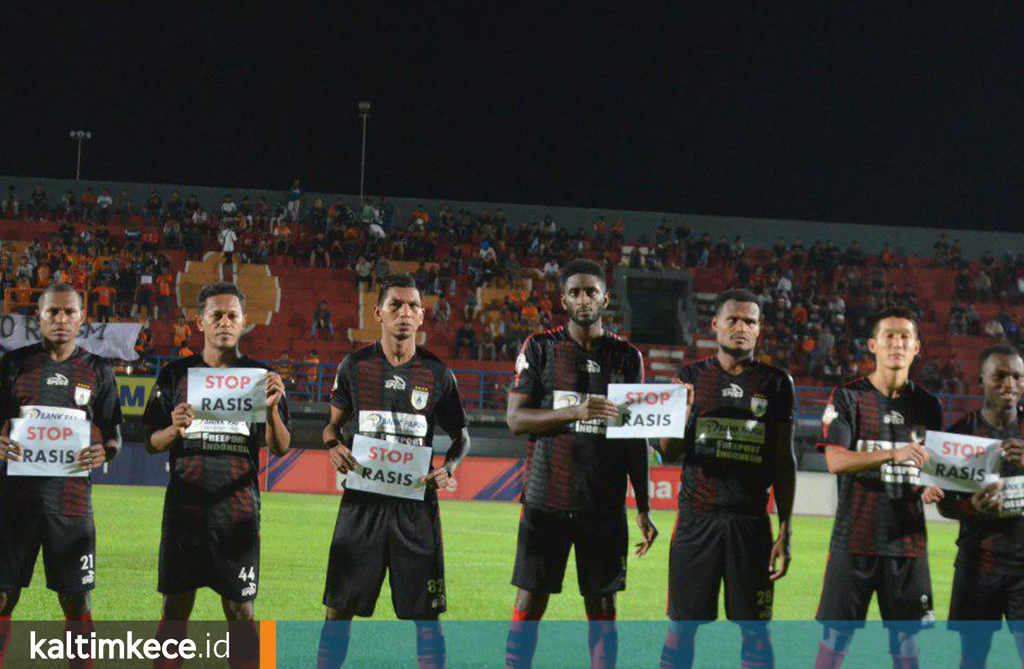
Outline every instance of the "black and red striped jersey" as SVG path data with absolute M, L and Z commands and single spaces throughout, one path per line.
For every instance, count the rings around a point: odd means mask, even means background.
M 185 433 L 185 437 L 174 443 L 170 450 L 170 478 L 165 496 L 164 521 L 207 527 L 260 526 L 260 497 L 258 485 L 259 451 L 265 444 L 266 424 L 260 423 L 201 420 L 195 419 Z M 199 353 L 170 363 L 160 371 L 143 418 L 150 431 L 163 430 L 172 424 L 172 412 L 176 406 L 188 400 L 188 369 L 196 367 L 208 367 Z M 236 367 L 269 369 L 266 365 L 243 355 L 235 363 Z M 292 431 L 287 399 L 282 397 L 278 410 L 287 430 Z
M 332 406 L 342 410 L 351 411 L 356 433 L 369 437 L 433 449 L 434 428 L 439 425 L 448 435 L 457 435 L 468 424 L 453 372 L 439 357 L 419 346 L 409 361 L 397 367 L 390 364 L 379 341 L 346 356 L 338 367 L 330 400 Z M 381 498 L 376 493 L 352 490 L 345 493 L 350 499 Z M 428 487 L 424 501 L 436 502 L 436 492 Z
M 685 383 L 693 383 L 695 395 L 686 430 L 678 502 L 681 511 L 700 513 L 720 511 L 756 515 L 767 514 L 768 492 L 773 480 L 776 437 L 782 429 L 790 434 L 794 420 L 795 388 L 789 372 L 754 360 L 739 374 L 730 374 L 723 369 L 717 355 L 681 367 L 678 377 Z
M 920 499 L 919 468 L 907 463 L 885 463 L 879 468 L 863 472 L 837 475 L 838 503 L 830 546 L 830 551 L 864 555 L 919 557 L 926 554 L 926 532 L 923 506 Z M 831 446 L 862 452 L 906 446 L 912 440 L 923 443 L 926 430 L 942 430 L 943 416 L 941 404 L 935 396 L 909 381 L 896 398 L 889 398 L 877 390 L 866 376 L 833 390 L 822 418 L 823 437 L 819 450 Z
M 959 549 L 956 561 L 957 566 L 970 566 L 984 571 L 1014 575 L 1024 575 L 1024 516 L 1017 515 L 1003 518 L 980 517 L 969 517 L 961 519 L 957 543 Z M 983 417 L 981 411 L 972 412 L 962 418 L 950 428 L 949 432 L 995 439 L 1024 438 L 1024 412 L 1018 410 L 1016 423 L 998 429 L 990 425 Z M 1024 468 L 1018 463 L 1003 460 L 1000 470 L 1001 477 L 1024 476 Z M 946 496 L 969 497 L 966 493 L 950 493 Z
M 122 418 L 115 380 L 110 366 L 101 358 L 78 347 L 70 357 L 60 362 L 54 361 L 44 349 L 42 342 L 10 351 L 0 359 L 0 419 L 5 435 L 10 430 L 10 419 L 19 417 L 22 407 L 35 405 L 79 410 L 92 422 L 94 439 L 97 431 L 103 440 L 115 438 Z M 91 482 L 89 477 L 32 477 L 8 476 L 5 462 L 0 464 L 0 505 L 15 505 L 26 512 L 86 517 L 92 513 L 91 496 Z
M 645 511 L 648 504 L 647 444 L 643 439 L 606 440 L 606 426 L 600 421 L 577 421 L 552 433 L 531 435 L 526 462 L 526 477 L 522 497 L 524 504 L 548 510 L 568 512 L 620 512 L 624 507 L 630 470 L 643 481 L 641 485 L 634 484 L 638 508 Z M 606 334 L 594 340 L 590 350 L 586 350 L 571 337 L 564 326 L 530 336 L 524 343 L 516 364 L 515 382 L 510 392 L 529 396 L 529 407 L 555 410 L 579 405 L 591 396 L 606 397 L 609 383 L 642 383 L 644 379 L 642 355 L 636 347 L 615 334 Z

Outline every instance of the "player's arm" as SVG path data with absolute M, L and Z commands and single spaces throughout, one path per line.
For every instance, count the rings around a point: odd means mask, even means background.
M 165 368 L 159 375 L 143 417 L 148 429 L 147 439 L 145 444 L 147 452 L 154 454 L 168 451 L 184 437 L 184 433 L 191 424 L 195 416 L 193 407 L 187 403 L 181 403 L 176 406 L 173 405 L 173 377 L 169 368 Z
M 544 434 L 556 431 L 574 422 L 599 419 L 609 420 L 617 417 L 620 413 L 618 405 L 604 398 L 590 397 L 580 405 L 558 409 L 544 409 L 536 407 L 537 402 L 536 398 L 515 392 L 509 392 L 506 414 L 506 422 L 513 435 L 530 434 Z
M 99 430 L 101 436 L 99 441 L 80 451 L 76 457 L 80 467 L 85 470 L 96 469 L 119 456 L 122 444 L 120 425 L 123 419 L 121 414 L 118 391 L 112 371 L 107 365 L 100 370 L 99 386 L 93 410 L 93 423 Z
M 687 426 L 684 432 L 685 436 L 681 438 L 663 437 L 659 438 L 658 448 L 665 462 L 677 462 L 685 451 L 688 444 L 692 444 L 696 421 L 692 413 L 694 402 L 695 388 L 692 383 L 685 382 L 678 377 L 671 379 L 672 384 L 683 385 L 687 388 L 687 403 L 686 418 Z
M 351 372 L 350 356 L 346 356 L 337 369 L 330 397 L 330 414 L 329 419 L 322 432 L 322 437 L 325 447 L 329 450 L 332 466 L 336 470 L 342 473 L 346 473 L 358 467 L 350 449 L 350 439 L 346 440 L 343 433 L 343 428 L 352 416 L 354 403 L 350 382 Z
M 266 381 L 267 407 L 265 438 L 266 444 L 273 454 L 280 457 L 288 451 L 291 441 L 291 432 L 288 422 L 288 412 L 285 397 L 284 383 L 279 374 L 268 370 Z
M 772 478 L 775 503 L 779 521 L 778 535 L 773 546 L 769 567 L 771 580 L 777 580 L 786 575 L 791 559 L 790 545 L 792 530 L 791 521 L 796 485 L 796 459 L 793 446 L 794 424 L 795 390 L 792 380 L 787 373 L 775 394 L 775 398 L 780 408 L 776 415 L 772 430 L 773 440 L 773 467 Z
M 11 378 L 12 374 L 9 354 L 0 355 L 0 426 L 6 427 L 11 416 L 11 408 L 15 406 L 14 399 L 11 395 L 12 385 Z M 22 450 L 20 445 L 6 436 L 0 434 L 0 461 L 8 460 L 20 461 L 22 456 Z
M 627 449 L 627 473 L 634 495 L 637 511 L 636 524 L 641 533 L 642 541 L 635 545 L 635 554 L 638 558 L 646 555 L 660 532 L 650 516 L 649 491 L 649 463 L 647 439 L 627 440 L 622 446 Z M 642 355 L 639 350 L 635 350 L 635 355 L 628 361 L 625 371 L 625 382 L 630 383 L 645 383 L 645 375 Z
M 471 447 L 466 415 L 458 390 L 458 385 L 453 372 L 448 368 L 443 381 L 441 397 L 435 408 L 434 416 L 446 433 L 450 435 L 452 443 L 441 466 L 432 470 L 420 480 L 435 489 L 442 490 L 447 488 L 453 473 L 468 453 Z
M 824 451 L 828 472 L 835 474 L 850 474 L 874 470 L 886 463 L 911 462 L 919 467 L 927 463 L 928 455 L 923 446 L 913 442 L 897 449 L 883 449 L 872 451 L 852 451 L 854 433 L 852 427 L 855 423 L 853 404 L 848 391 L 843 388 L 837 388 L 833 392 L 823 418 L 823 441 L 817 446 Z
M 987 485 L 972 495 L 946 495 L 937 501 L 937 508 L 940 514 L 947 518 L 957 520 L 974 517 L 998 517 L 1002 504 L 1002 483 L 997 481 Z

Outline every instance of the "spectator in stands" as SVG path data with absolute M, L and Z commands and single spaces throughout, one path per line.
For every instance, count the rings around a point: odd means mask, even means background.
M 557 289 L 560 275 L 560 268 L 556 258 L 550 256 L 545 263 L 543 269 L 544 278 L 547 284 L 547 290 L 550 292 Z
M 979 270 L 974 281 L 975 299 L 980 302 L 990 302 L 992 299 L 992 281 L 988 274 L 983 270 Z
M 191 328 L 184 315 L 179 315 L 172 328 L 172 342 L 175 349 L 179 348 L 190 341 L 192 334 Z
M 131 199 L 127 189 L 122 189 L 119 193 L 115 207 L 115 212 L 120 219 L 119 223 L 124 223 L 134 212 Z
M 322 337 L 326 331 L 329 339 L 333 339 L 334 335 L 334 329 L 331 320 L 331 314 L 326 301 L 321 301 L 316 309 L 314 310 L 310 335 L 311 338 L 316 338 L 318 334 Z
M 477 355 L 477 345 L 475 332 L 470 321 L 466 319 L 457 331 L 455 337 L 455 341 L 452 356 L 455 360 L 461 358 L 461 354 L 463 347 L 467 350 L 471 359 Z
M 97 197 L 91 186 L 86 188 L 80 199 L 82 220 L 86 222 L 95 222 L 97 218 L 96 214 L 97 208 Z
M 49 219 L 49 211 L 46 192 L 42 183 L 37 183 L 34 188 L 30 196 L 26 210 L 27 217 L 32 220 L 37 221 L 43 221 Z
M 984 324 L 983 330 L 983 334 L 997 341 L 997 342 L 1003 339 L 1005 334 L 1003 326 L 998 319 L 993 319 Z
M 169 271 L 162 271 L 156 278 L 156 304 L 154 314 L 154 318 L 159 320 L 162 312 L 164 319 L 170 319 L 172 315 L 171 299 L 171 295 L 174 285 L 174 278 Z
M 312 401 L 318 399 L 318 393 L 320 389 L 319 358 L 316 349 L 311 349 L 304 359 L 305 366 L 303 371 L 305 376 L 305 388 L 307 399 Z
M 299 179 L 295 179 L 286 197 L 286 209 L 289 220 L 294 222 L 298 220 L 301 212 L 302 194 L 301 184 Z
M 13 219 L 18 218 L 20 205 L 19 201 L 16 195 L 14 185 L 9 185 L 6 196 L 0 206 L 4 218 Z
M 176 350 L 176 356 L 183 358 L 190 357 L 195 354 L 186 342 Z
M 373 267 L 364 255 L 360 255 L 356 263 L 355 268 L 358 285 L 361 291 L 368 292 L 372 290 L 373 280 L 372 275 Z
M 451 316 L 451 306 L 445 294 L 441 294 L 438 299 L 433 309 L 433 320 L 441 328 L 447 329 Z
M 228 193 L 223 198 L 220 208 L 221 217 L 224 219 L 234 219 L 238 211 L 237 205 L 234 200 L 232 194 Z
M 234 267 L 234 260 L 233 256 L 235 249 L 235 244 L 237 240 L 237 234 L 230 223 L 224 223 L 218 237 L 218 239 L 221 245 L 225 263 L 230 267 Z
M 114 200 L 109 188 L 103 188 L 97 199 L 97 214 L 98 222 L 102 225 L 106 225 L 114 214 Z
M 285 387 L 286 392 L 291 392 L 295 390 L 296 386 L 296 366 L 291 358 L 288 350 L 283 350 L 277 357 L 274 367 L 278 370 Z
M 463 312 L 464 321 L 471 321 L 476 318 L 480 308 L 475 289 L 468 290 L 466 299 L 464 303 Z
M 315 235 L 312 242 L 309 258 L 309 267 L 320 267 L 331 268 L 331 259 L 324 233 L 320 232 Z
M 495 335 L 490 324 L 486 324 L 481 333 L 481 338 L 479 343 L 477 359 L 482 360 L 496 360 L 497 356 L 497 350 L 495 340 Z
M 163 201 L 162 199 L 155 189 L 151 189 L 147 200 L 146 209 L 146 214 L 150 225 L 154 225 L 158 222 L 160 214 L 163 208 Z
M 114 313 L 114 304 L 117 292 L 110 284 L 102 283 L 93 289 L 94 301 L 96 305 L 96 313 L 97 321 L 101 323 L 109 323 Z

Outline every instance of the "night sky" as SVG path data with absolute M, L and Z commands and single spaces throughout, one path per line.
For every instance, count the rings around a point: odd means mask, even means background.
M 366 191 L 375 194 L 890 224 L 895 223 L 1018 230 L 1024 217 L 1024 3 L 1019 0 L 913 3 L 807 2 L 799 12 L 768 7 L 777 3 L 716 1 L 654 10 L 625 2 L 632 10 L 531 10 L 516 2 L 506 11 L 357 3 L 333 3 L 338 9 L 304 9 L 278 2 L 255 12 L 248 3 L 186 10 L 173 3 L 157 10 L 128 3 L 67 3 L 61 11 L 5 2 L 0 55 L 0 174 L 73 177 L 75 148 L 67 131 L 84 127 L 96 136 L 85 148 L 84 178 L 284 189 L 297 175 L 309 190 L 358 192 L 360 129 L 357 101 L 372 100 Z

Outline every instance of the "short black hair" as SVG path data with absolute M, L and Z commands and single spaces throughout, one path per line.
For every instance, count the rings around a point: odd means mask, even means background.
M 595 276 L 600 280 L 602 284 L 606 284 L 605 277 L 605 273 L 603 267 L 595 261 L 583 258 L 577 258 L 572 260 L 561 269 L 560 276 L 560 287 L 564 289 L 567 282 L 571 277 L 577 274 L 586 274 Z
M 725 303 L 731 300 L 738 302 L 753 303 L 758 305 L 760 313 L 760 303 L 752 291 L 740 288 L 732 288 L 719 293 L 714 302 L 714 313 L 717 317 Z
M 84 305 L 82 296 L 76 288 L 70 284 L 66 283 L 57 283 L 47 286 L 39 296 L 37 304 L 41 310 L 43 303 L 47 296 L 55 294 L 73 293 L 78 299 L 79 309 L 83 309 Z
M 1023 357 L 1018 349 L 1010 344 L 1000 343 L 988 347 L 981 351 L 979 355 L 979 360 L 980 364 L 979 369 L 983 370 L 985 364 L 989 358 L 996 355 Z
M 245 307 L 245 295 L 235 284 L 227 282 L 218 282 L 204 285 L 199 292 L 197 298 L 197 302 L 199 314 L 204 313 L 207 300 L 212 297 L 222 295 L 232 295 L 237 297 L 243 310 Z
M 915 335 L 919 334 L 918 323 L 916 313 L 905 307 L 901 307 L 896 306 L 884 308 L 875 313 L 870 322 L 870 329 L 872 338 L 877 335 L 878 328 L 881 321 L 890 318 L 897 318 L 911 321 L 914 327 Z
M 383 304 L 387 296 L 388 290 L 392 288 L 418 288 L 414 279 L 409 273 L 396 273 L 389 274 L 381 278 L 379 288 L 377 304 L 379 305 Z

